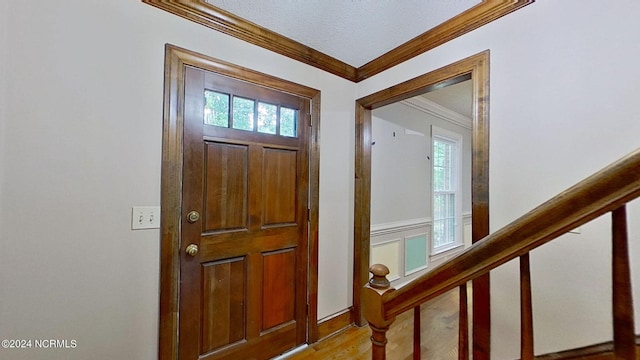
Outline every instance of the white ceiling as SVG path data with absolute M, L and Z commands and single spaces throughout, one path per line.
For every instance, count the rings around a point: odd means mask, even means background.
M 423 97 L 470 119 L 473 119 L 472 105 L 473 107 L 472 98 L 472 80 L 468 80 L 453 85 L 447 86 L 431 92 L 421 95 Z
M 209 4 L 227 11 L 349 64 L 355 67 L 359 67 L 479 3 L 482 0 L 295 0 L 205 0 Z
M 204 0 L 208 3 L 303 44 L 349 64 L 357 68 L 449 19 L 480 3 L 480 0 L 293 0 Z M 420 96 L 471 119 L 471 81 L 467 81 L 446 87 Z

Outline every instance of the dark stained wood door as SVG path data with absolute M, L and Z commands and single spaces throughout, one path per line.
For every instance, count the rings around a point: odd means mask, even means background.
M 187 66 L 185 83 L 183 183 L 180 258 L 179 358 L 184 360 L 199 359 L 268 359 L 305 342 L 307 326 L 308 213 L 309 173 L 309 100 Z

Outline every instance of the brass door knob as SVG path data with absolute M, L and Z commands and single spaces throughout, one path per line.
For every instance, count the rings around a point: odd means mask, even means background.
M 187 219 L 189 223 L 193 223 L 197 222 L 200 218 L 200 216 L 199 212 L 195 211 L 190 211 L 187 215 Z
M 198 253 L 199 249 L 198 245 L 194 244 L 191 244 L 186 247 L 185 251 L 188 255 L 193 256 L 194 256 Z

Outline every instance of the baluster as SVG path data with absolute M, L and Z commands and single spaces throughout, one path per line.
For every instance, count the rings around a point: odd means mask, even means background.
M 529 252 L 520 257 L 520 289 L 521 311 L 521 360 L 529 360 L 533 359 L 534 355 L 533 320 L 532 317 L 532 306 L 531 285 Z
M 416 306 L 414 309 L 414 321 L 413 344 L 413 360 L 421 360 L 421 319 L 420 306 Z
M 459 332 L 458 355 L 459 360 L 469 360 L 469 343 L 468 320 L 468 306 L 467 287 L 466 283 L 459 287 Z
M 626 210 L 624 205 L 612 212 L 612 264 L 613 306 L 614 346 L 615 359 L 636 359 L 636 354 L 634 320 L 632 290 L 629 261 Z
M 389 269 L 385 266 L 380 264 L 374 264 L 369 269 L 373 276 L 368 283 L 363 289 L 362 296 L 363 313 L 370 326 L 372 333 L 371 339 L 372 345 L 372 360 L 386 360 L 386 344 L 387 342 L 386 333 L 393 322 L 396 318 L 385 319 L 384 312 L 383 295 L 396 290 L 390 287 L 390 283 L 386 277 L 389 273 Z
M 372 360 L 386 360 L 386 346 L 387 342 L 386 333 L 390 327 L 385 327 L 379 328 L 375 326 L 370 323 L 370 327 L 372 331 L 372 335 L 370 339 L 372 343 Z

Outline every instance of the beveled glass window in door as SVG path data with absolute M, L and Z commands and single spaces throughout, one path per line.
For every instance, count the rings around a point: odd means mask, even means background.
M 279 105 L 219 92 L 211 90 L 205 90 L 204 95 L 205 99 L 204 118 L 205 125 L 209 125 L 268 134 L 278 135 L 288 137 L 297 137 L 298 119 L 298 110 Z

